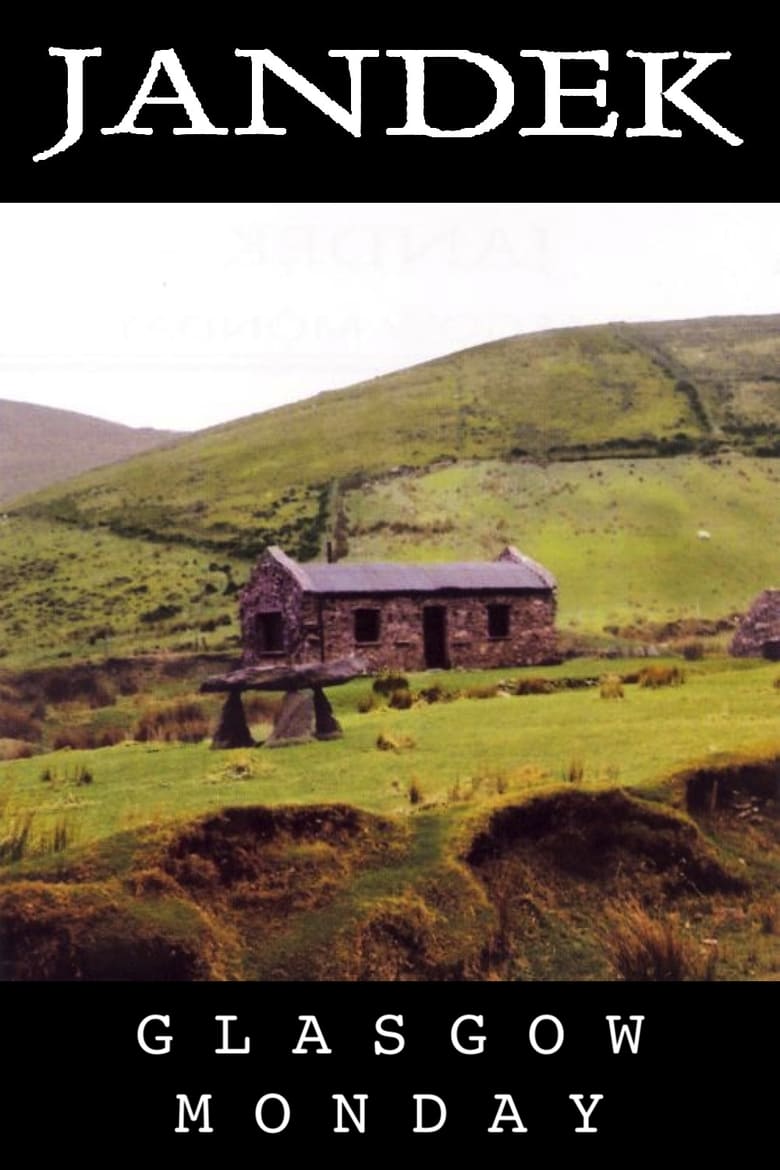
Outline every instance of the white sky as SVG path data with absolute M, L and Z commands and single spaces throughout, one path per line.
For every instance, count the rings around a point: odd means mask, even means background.
M 492 339 L 551 327 L 611 321 L 780 312 L 780 204 L 5 204 L 0 215 L 0 396 L 91 414 L 132 425 L 191 430 L 246 415 Z

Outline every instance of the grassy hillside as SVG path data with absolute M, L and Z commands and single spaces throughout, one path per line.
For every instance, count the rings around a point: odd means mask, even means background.
M 144 428 L 133 428 L 72 412 L 0 399 L 0 506 L 22 494 L 43 488 L 87 470 L 124 459 L 171 441 L 177 433 Z
M 587 461 L 541 464 L 530 462 L 464 464 L 377 482 L 344 496 L 350 558 L 372 560 L 389 554 L 398 560 L 493 558 L 508 541 L 552 568 L 558 580 L 561 623 L 595 632 L 609 625 L 667 621 L 682 617 L 718 619 L 740 610 L 758 591 L 780 578 L 777 548 L 780 541 L 780 461 L 730 454 L 704 458 Z
M 716 367 L 724 385 L 745 388 L 728 399 L 730 415 L 748 428 L 730 438 L 748 450 L 761 442 L 749 431 L 759 410 L 763 426 L 776 432 L 780 416 L 778 384 L 766 380 L 760 409 L 752 398 L 749 412 L 742 367 L 749 366 L 751 379 L 772 378 L 780 365 L 780 337 L 776 318 L 750 318 L 749 340 L 739 349 L 731 339 L 743 329 L 731 319 L 712 323 L 698 350 L 687 343 L 689 323 L 655 326 L 647 336 L 640 327 L 610 326 L 553 331 L 494 342 L 349 388 L 200 433 L 168 450 L 152 452 L 118 468 L 82 476 L 63 489 L 48 490 L 26 506 L 60 520 L 90 525 L 103 524 L 120 533 L 195 543 L 222 553 L 251 554 L 274 538 L 301 557 L 317 555 L 323 533 L 323 515 L 339 484 L 365 480 L 399 467 L 423 468 L 440 461 L 522 457 L 571 458 L 627 453 L 664 455 L 713 446 L 726 422 L 724 410 L 710 417 L 712 393 L 697 390 L 696 377 Z M 661 339 L 675 355 L 673 362 L 660 345 Z
M 780 316 L 763 317 L 713 318 L 671 323 L 622 326 L 620 332 L 625 339 L 643 350 L 672 376 L 686 382 L 686 391 L 703 424 L 711 433 L 778 453 L 778 412 L 780 408 L 780 368 L 778 364 L 778 339 L 780 335 Z
M 777 505 L 780 461 L 730 454 L 706 458 L 620 459 L 549 463 L 486 461 L 443 466 L 428 472 L 387 476 L 340 495 L 340 541 L 351 559 L 492 559 L 506 543 L 514 543 L 552 569 L 559 582 L 559 625 L 592 638 L 610 630 L 645 626 L 648 630 L 684 618 L 719 621 L 745 609 L 760 590 L 779 581 L 780 510 Z M 238 633 L 235 589 L 248 575 L 250 562 L 174 541 L 159 542 L 22 514 L 0 521 L 0 643 L 5 665 L 158 649 L 187 651 L 235 647 Z
M 591 634 L 641 621 L 661 623 L 683 616 L 723 619 L 747 606 L 757 591 L 778 582 L 776 476 L 780 407 L 780 317 L 569 329 L 507 339 L 204 432 L 19 500 L 0 529 L 4 593 L 0 602 L 0 647 L 12 663 L 59 654 L 182 648 L 225 648 L 236 636 L 233 593 L 262 549 L 274 542 L 302 560 L 320 557 L 329 538 L 342 558 L 490 558 L 509 540 L 550 566 L 560 581 L 561 621 Z

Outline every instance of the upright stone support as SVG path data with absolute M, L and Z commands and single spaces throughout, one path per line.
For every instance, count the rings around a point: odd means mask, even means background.
M 313 695 L 315 719 L 315 735 L 318 740 L 332 740 L 344 737 L 342 729 L 334 715 L 332 707 L 322 687 L 316 685 L 313 689 Z
M 288 692 L 276 717 L 272 734 L 265 742 L 265 748 L 274 748 L 310 742 L 314 738 L 315 716 L 314 705 L 311 690 Z
M 250 733 L 239 689 L 230 689 L 221 713 L 220 721 L 212 742 L 212 748 L 224 750 L 251 747 L 255 745 Z

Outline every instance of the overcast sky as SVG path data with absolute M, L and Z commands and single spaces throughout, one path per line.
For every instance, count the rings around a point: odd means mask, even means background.
M 88 413 L 136 426 L 198 429 L 507 335 L 566 325 L 780 311 L 780 204 L 190 204 L 4 205 L 0 222 L 0 396 Z

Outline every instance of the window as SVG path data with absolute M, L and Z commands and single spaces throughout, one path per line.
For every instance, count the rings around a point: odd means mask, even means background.
M 355 642 L 359 644 L 371 644 L 378 643 L 380 639 L 380 609 L 356 609 L 354 613 L 354 632 Z
M 496 604 L 492 604 L 487 606 L 488 616 L 488 637 L 498 639 L 508 638 L 510 630 L 510 608 L 508 605 Z
M 256 632 L 257 646 L 260 653 L 273 654 L 284 652 L 284 634 L 282 613 L 277 611 L 258 614 L 256 618 Z

